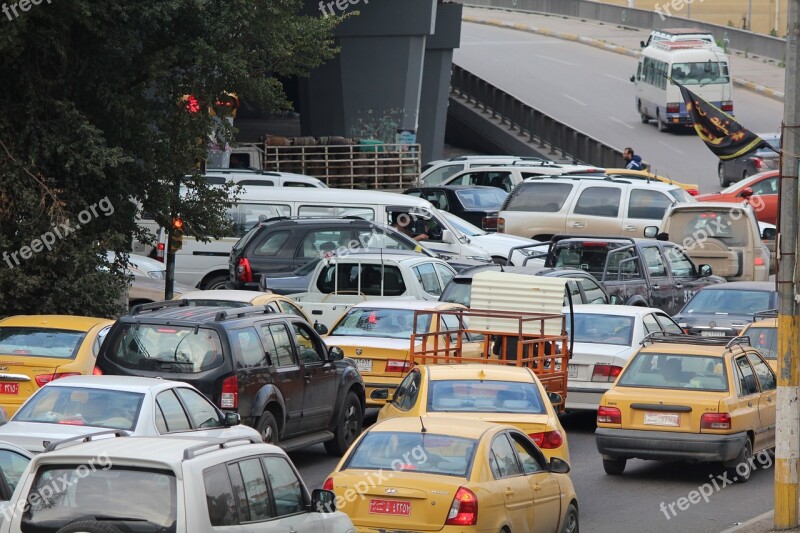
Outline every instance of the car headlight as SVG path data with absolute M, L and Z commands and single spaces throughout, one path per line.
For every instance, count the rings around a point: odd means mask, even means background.
M 471 260 L 484 262 L 491 263 L 492 261 L 491 257 L 487 255 L 488 256 L 466 256 L 466 259 Z

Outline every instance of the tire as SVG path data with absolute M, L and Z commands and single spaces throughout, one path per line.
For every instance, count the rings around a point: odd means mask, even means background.
M 333 439 L 325 442 L 324 444 L 327 454 L 334 456 L 339 456 L 343 455 L 361 433 L 363 420 L 363 409 L 360 401 L 358 397 L 353 391 L 349 391 L 346 396 L 339 414 Z
M 729 186 L 731 182 L 727 179 L 725 177 L 723 164 L 719 162 L 718 167 L 718 176 L 719 178 L 720 186 L 724 188 Z
M 747 438 L 739 454 L 735 460 L 736 462 L 735 466 L 726 468 L 727 474 L 729 479 L 736 483 L 746 483 L 750 478 L 752 474 L 753 454 L 752 444 L 749 438 Z M 739 471 L 737 471 L 738 467 L 744 463 L 747 467 L 744 475 Z
M 661 132 L 666 132 L 668 129 L 668 125 L 663 120 L 659 112 L 657 112 L 657 116 L 656 118 L 658 131 Z
M 210 277 L 202 284 L 201 289 L 204 290 L 218 290 L 225 289 L 225 285 L 228 280 L 228 276 L 220 274 L 221 275 L 215 275 Z
M 74 522 L 56 531 L 56 533 L 121 533 L 121 530 L 109 524 L 103 522 L 88 520 Z
M 609 459 L 603 458 L 603 466 L 605 471 L 607 475 L 617 476 L 622 475 L 626 467 L 627 459 L 623 458 L 619 458 Z
M 579 519 L 578 510 L 574 504 L 570 502 L 570 504 L 565 517 L 563 526 L 560 533 L 579 533 Z
M 637 105 L 637 108 L 640 114 L 640 119 L 643 124 L 648 124 L 650 119 L 648 115 L 646 114 L 642 108 L 642 105 L 640 100 Z
M 264 442 L 270 444 L 279 445 L 280 439 L 278 425 L 274 415 L 269 411 L 264 411 L 258 421 L 256 429 L 260 434 Z

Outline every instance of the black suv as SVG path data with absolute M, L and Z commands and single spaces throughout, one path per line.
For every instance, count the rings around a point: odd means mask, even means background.
M 343 359 L 341 350 L 327 347 L 310 325 L 297 316 L 273 313 L 264 306 L 225 309 L 217 307 L 193 307 L 186 299 L 135 306 L 129 315 L 120 317 L 109 332 L 97 358 L 97 367 L 105 374 L 168 378 L 189 383 L 195 386 L 223 410 L 237 412 L 242 422 L 258 430 L 266 442 L 277 444 L 288 450 L 323 442 L 328 453 L 341 456 L 360 433 L 365 403 L 363 380 L 352 361 Z M 160 406 L 168 426 L 173 419 L 165 406 Z
M 391 227 L 361 219 L 333 218 L 274 218 L 261 223 L 250 230 L 235 244 L 230 255 L 228 288 L 258 290 L 261 274 L 283 272 L 289 273 L 312 261 L 338 253 L 364 248 L 395 249 L 413 251 L 434 255 L 421 247 L 417 242 Z

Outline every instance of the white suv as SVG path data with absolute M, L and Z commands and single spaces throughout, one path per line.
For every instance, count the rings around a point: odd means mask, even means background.
M 12 498 L 1 509 L 0 533 L 19 533 L 23 531 L 53 531 L 91 533 L 109 533 L 125 531 L 162 531 L 174 533 L 208 533 L 226 531 L 267 533 L 293 531 L 299 533 L 356 533 L 348 516 L 335 510 L 335 496 L 331 491 L 316 490 L 310 495 L 286 453 L 279 448 L 250 439 L 205 439 L 169 437 L 127 437 L 124 432 L 111 431 L 52 444 L 53 449 L 34 457 L 22 475 Z
M 227 182 L 233 182 L 242 186 L 254 186 L 299 187 L 328 188 L 326 184 L 317 178 L 305 175 L 283 172 L 279 172 L 244 169 L 208 169 L 204 175 L 210 184 L 223 184 Z
M 447 179 L 457 173 L 467 169 L 478 167 L 505 166 L 515 164 L 530 164 L 555 165 L 555 163 L 536 157 L 508 156 L 503 155 L 476 155 L 472 156 L 459 156 L 446 160 L 440 160 L 432 161 L 423 166 L 419 181 L 421 186 L 431 186 L 440 184 Z
M 529 162 L 523 162 L 516 165 L 489 167 L 478 167 L 469 169 L 454 175 L 444 181 L 442 185 L 475 185 L 492 186 L 500 188 L 510 193 L 515 186 L 527 179 L 544 176 L 563 175 L 583 175 L 590 174 L 605 175 L 604 169 L 596 167 L 583 165 L 563 165 L 552 163 L 546 163 L 533 165 Z

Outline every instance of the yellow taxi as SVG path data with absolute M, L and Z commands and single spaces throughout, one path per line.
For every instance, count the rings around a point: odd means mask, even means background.
M 758 350 L 775 372 L 777 372 L 778 333 L 777 324 L 777 311 L 773 310 L 755 314 L 755 321 L 749 324 L 740 334 L 749 337 L 751 345 Z
M 47 383 L 61 377 L 96 373 L 95 364 L 99 348 L 114 321 L 102 318 L 55 315 L 19 315 L 0 320 L 0 404 L 8 417 L 12 416 L 26 399 Z
M 557 457 L 569 462 L 567 437 L 547 392 L 533 371 L 526 367 L 483 364 L 464 364 L 442 365 L 421 365 L 413 368 L 400 383 L 391 401 L 382 408 L 378 415 L 378 420 L 396 417 L 417 417 L 424 416 L 450 419 L 477 420 L 513 425 L 531 438 L 548 458 Z M 555 401 L 560 404 L 560 397 Z
M 336 507 L 348 515 L 359 533 L 436 531 L 446 533 L 506 531 L 540 533 L 566 532 L 577 533 L 579 529 L 578 504 L 567 462 L 559 458 L 547 459 L 524 432 L 511 426 L 478 421 L 451 420 L 435 417 L 400 417 L 378 422 L 366 430 L 350 448 L 322 487 L 336 493 Z
M 604 469 L 608 475 L 622 475 L 628 459 L 673 460 L 700 462 L 722 462 L 727 469 L 726 473 L 733 482 L 745 482 L 750 478 L 753 454 L 775 447 L 776 399 L 776 376 L 759 352 L 751 347 L 746 337 L 731 338 L 667 336 L 644 346 L 630 360 L 611 389 L 604 394 L 597 412 L 596 446 L 603 458 Z
M 607 175 L 657 181 L 670 184 L 685 189 L 690 195 L 695 196 L 699 195 L 699 185 L 682 183 L 663 176 L 657 175 L 645 170 L 634 170 L 622 168 L 615 168 L 611 169 L 604 169 Z
M 345 355 L 354 361 L 365 382 L 366 403 L 367 407 L 380 407 L 384 405 L 404 376 L 413 367 L 410 350 L 412 334 L 422 332 L 459 331 L 458 317 L 451 315 L 442 315 L 434 322 L 430 313 L 421 315 L 415 331 L 414 320 L 416 311 L 466 309 L 461 304 L 431 301 L 388 299 L 363 302 L 352 307 L 334 325 L 324 340 L 329 347 L 339 347 Z M 477 356 L 482 353 L 483 339 L 465 333 L 466 342 L 462 344 L 462 353 L 466 356 Z

